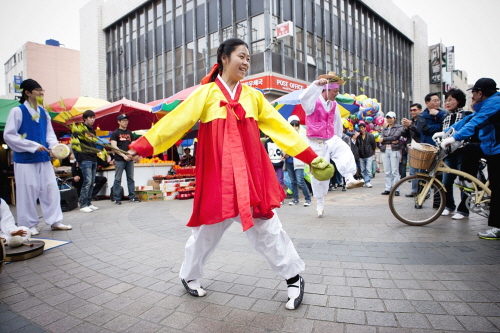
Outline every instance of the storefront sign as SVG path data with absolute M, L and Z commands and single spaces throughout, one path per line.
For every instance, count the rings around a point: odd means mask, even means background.
M 441 44 L 438 44 L 434 45 L 429 48 L 430 54 L 430 83 L 432 84 L 441 82 L 441 47 L 440 49 Z
M 286 92 L 296 91 L 297 90 L 304 89 L 308 86 L 299 82 L 272 75 L 263 75 L 251 79 L 243 80 L 241 82 L 250 86 L 264 90 L 265 89 L 273 89 Z
M 446 71 L 450 72 L 453 71 L 454 71 L 454 46 L 452 46 L 446 48 Z
M 20 86 L 22 82 L 22 76 L 16 75 L 14 77 L 14 92 L 17 93 L 21 93 L 23 92 L 19 90 L 16 88 L 20 87 Z
M 287 21 L 276 26 L 276 38 L 279 39 L 287 37 L 293 37 L 294 35 L 294 26 L 293 22 L 289 21 Z

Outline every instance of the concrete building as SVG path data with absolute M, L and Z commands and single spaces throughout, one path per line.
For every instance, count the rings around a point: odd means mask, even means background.
M 471 110 L 471 101 L 472 96 L 471 92 L 465 91 L 470 88 L 467 72 L 455 69 L 452 64 L 447 70 L 446 61 L 446 53 L 447 47 L 442 44 L 437 44 L 428 47 L 429 57 L 429 87 L 428 92 L 436 92 L 440 95 L 442 102 L 442 106 L 444 109 L 444 96 L 450 89 L 455 88 L 461 89 L 467 95 L 467 103 L 463 110 Z M 454 62 L 455 55 L 453 51 L 453 55 L 451 61 Z M 426 93 L 424 92 L 423 98 Z
M 151 0 L 93 0 L 80 10 L 81 38 L 82 94 L 114 101 L 124 97 L 142 102 L 147 102 L 170 96 L 174 93 L 198 83 L 216 61 L 216 51 L 222 41 L 230 37 L 238 37 L 246 41 L 250 48 L 251 64 L 248 81 L 253 84 L 261 82 L 270 100 L 290 91 L 281 87 L 278 82 L 287 82 L 287 86 L 303 87 L 328 70 L 349 78 L 341 91 L 376 98 L 381 102 L 384 111 L 392 110 L 406 115 L 408 107 L 413 100 L 420 101 L 429 88 L 427 25 L 418 17 L 408 17 L 390 0 Z M 292 20 L 295 34 L 293 38 L 275 39 L 276 25 Z
M 57 46 L 40 44 L 31 42 L 27 42 L 19 49 L 15 53 L 4 65 L 5 71 L 6 99 L 12 99 L 22 96 L 20 92 L 16 91 L 15 86 L 16 79 L 20 82 L 25 79 L 30 78 L 38 81 L 45 91 L 44 99 L 45 103 L 49 104 L 57 101 L 61 98 L 76 97 L 80 96 L 80 53 L 79 51 Z M 49 40 L 55 42 L 53 44 L 58 45 L 57 41 Z

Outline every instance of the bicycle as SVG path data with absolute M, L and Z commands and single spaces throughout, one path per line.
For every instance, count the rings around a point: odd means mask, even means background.
M 398 220 L 406 224 L 416 226 L 420 226 L 428 224 L 438 219 L 445 208 L 446 200 L 445 194 L 446 190 L 442 182 L 435 177 L 439 173 L 451 173 L 463 177 L 471 182 L 473 187 L 472 189 L 467 189 L 461 188 L 468 196 L 466 203 L 469 210 L 482 216 L 488 217 L 491 192 L 489 188 L 489 181 L 484 182 L 469 174 L 449 167 L 442 161 L 446 156 L 459 147 L 461 143 L 460 142 L 455 145 L 454 149 L 443 149 L 438 145 L 433 153 L 421 154 L 420 156 L 409 146 L 410 165 L 415 168 L 420 169 L 426 169 L 427 171 L 408 176 L 396 183 L 393 187 L 389 195 L 389 206 L 392 213 Z M 412 182 L 417 182 L 417 193 L 410 197 L 405 196 L 406 193 L 412 193 Z

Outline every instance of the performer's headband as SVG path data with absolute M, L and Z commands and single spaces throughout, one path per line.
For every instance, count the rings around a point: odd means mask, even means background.
M 337 83 L 329 83 L 323 86 L 324 91 L 326 89 L 336 89 L 340 87 L 341 86 Z

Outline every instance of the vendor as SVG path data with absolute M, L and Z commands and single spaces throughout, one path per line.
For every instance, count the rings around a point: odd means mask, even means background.
M 185 148 L 184 151 L 185 155 L 181 157 L 180 158 L 179 165 L 184 166 L 195 166 L 195 160 L 194 156 L 191 155 L 191 151 L 190 148 Z

